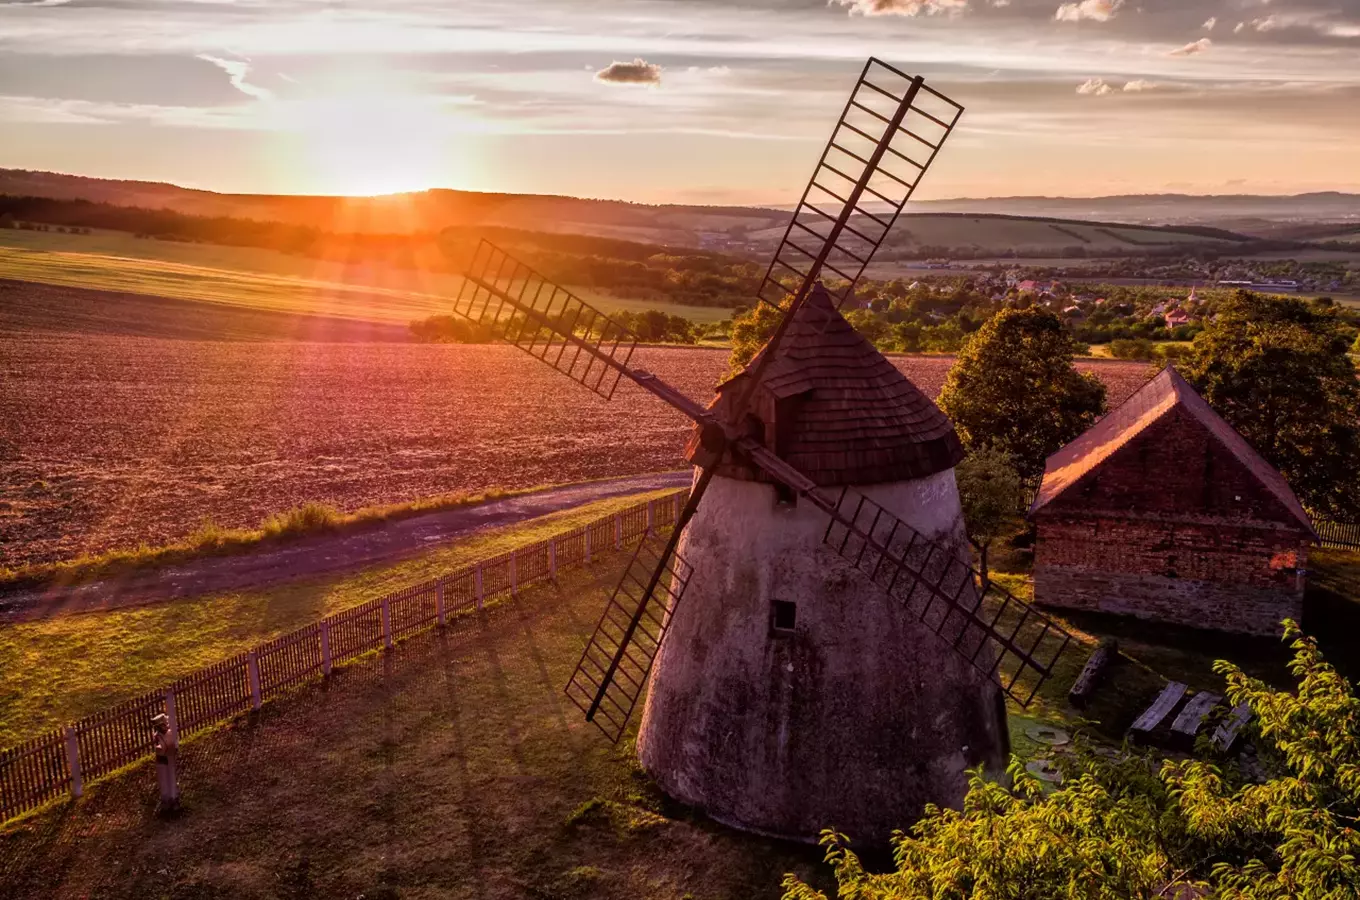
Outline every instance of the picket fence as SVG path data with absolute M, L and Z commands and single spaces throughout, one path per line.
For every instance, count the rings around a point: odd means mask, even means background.
M 182 739 L 241 716 L 312 681 L 328 676 L 335 667 L 371 651 L 391 648 L 396 641 L 444 624 L 449 618 L 481 609 L 488 599 L 514 593 L 528 584 L 554 579 L 559 567 L 589 563 L 594 552 L 618 549 L 651 529 L 673 525 L 688 491 L 682 491 L 647 502 L 433 580 L 349 608 L 185 676 L 169 686 L 123 702 L 0 752 L 0 823 L 64 797 L 79 798 L 89 783 L 152 756 L 154 752 L 153 716 L 167 715 L 170 731 Z

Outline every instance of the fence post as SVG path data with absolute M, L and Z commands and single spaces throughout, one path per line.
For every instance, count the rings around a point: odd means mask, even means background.
M 509 568 L 510 588 L 512 596 L 517 595 L 518 591 L 518 563 L 517 548 L 511 551 L 509 562 Z
M 557 553 L 556 540 L 555 536 L 549 539 L 548 546 L 548 556 L 549 578 L 555 582 L 557 573 Z
M 617 513 L 615 517 L 615 550 L 621 550 L 623 546 L 623 519 L 621 513 Z
M 584 530 L 584 560 L 587 565 L 591 562 L 591 526 L 587 525 Z
M 252 700 L 252 709 L 259 710 L 262 706 L 261 684 L 257 653 L 253 650 L 248 652 L 247 659 L 248 677 Z
M 480 611 L 483 607 L 484 602 L 483 579 L 483 565 L 479 562 L 475 568 L 475 592 L 476 608 Z
M 381 602 L 381 618 L 384 648 L 388 650 L 392 649 L 393 643 L 390 606 L 388 596 L 384 595 Z
M 322 673 L 324 677 L 329 677 L 333 669 L 329 621 L 326 619 L 322 619 L 319 626 Z
M 176 701 L 176 696 L 173 688 L 167 688 L 165 695 L 165 705 L 167 721 L 167 739 L 177 745 L 178 741 L 178 723 Z
M 654 501 L 649 499 L 646 506 L 646 526 L 648 531 L 652 531 L 655 526 L 655 514 Z
M 73 800 L 81 797 L 83 793 L 83 782 L 79 750 L 79 742 L 77 733 L 74 726 L 67 725 L 64 729 L 65 746 L 70 777 L 70 793 Z
M 436 589 L 436 603 L 437 625 L 443 628 L 446 624 L 445 585 L 441 580 Z
M 681 509 L 680 496 L 680 491 L 672 495 L 672 524 L 678 524 Z

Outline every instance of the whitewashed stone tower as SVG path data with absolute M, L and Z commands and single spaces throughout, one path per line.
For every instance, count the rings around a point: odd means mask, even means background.
M 809 841 L 831 826 L 862 842 L 881 843 L 919 817 L 926 802 L 958 807 L 967 791 L 967 769 L 981 764 L 1002 770 L 1009 748 L 1002 692 L 930 630 L 914 620 L 821 542 L 828 519 L 731 453 L 724 458 L 678 549 L 694 570 L 651 674 L 638 740 L 640 763 L 667 793 L 727 824 L 765 834 Z M 953 470 L 963 452 L 950 420 L 838 313 L 819 285 L 800 308 L 755 391 L 745 427 L 780 456 L 824 487 L 852 485 L 922 533 L 966 558 L 966 540 Z M 721 384 L 711 408 L 722 414 L 744 388 L 750 369 Z

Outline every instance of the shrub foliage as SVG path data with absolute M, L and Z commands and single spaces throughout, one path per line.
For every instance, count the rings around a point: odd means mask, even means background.
M 1050 793 L 1015 760 L 1010 767 L 1011 787 L 989 781 L 976 771 L 962 811 L 929 806 L 922 820 L 893 839 L 895 870 L 880 874 L 868 872 L 844 836 L 829 830 L 823 838 L 842 900 L 1023 900 L 1216 897 L 1225 900 L 1355 900 L 1360 894 L 1360 703 L 1351 684 L 1323 659 L 1314 642 L 1287 621 L 1285 638 L 1292 643 L 1296 691 L 1279 692 L 1223 661 L 1215 669 L 1226 678 L 1229 703 L 1249 703 L 1255 717 L 1252 732 L 1264 771 L 1254 776 L 1206 757 L 1157 764 L 1150 756 L 1129 754 L 1113 761 L 1083 753 L 1069 771 L 1066 785 Z M 826 900 L 825 896 L 791 875 L 785 877 L 785 900 Z

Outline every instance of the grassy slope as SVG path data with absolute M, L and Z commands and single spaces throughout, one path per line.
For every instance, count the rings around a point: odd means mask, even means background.
M 0 229 L 0 277 L 77 287 L 125 291 L 295 313 L 308 313 L 404 324 L 412 319 L 449 312 L 450 297 L 457 294 L 462 278 L 449 272 L 370 266 L 352 266 L 260 249 L 139 239 L 123 232 L 97 232 L 87 236 Z M 718 321 L 731 315 L 728 310 L 619 298 L 585 289 L 574 289 L 582 298 L 608 311 L 659 309 L 700 322 Z
M 620 563 L 611 560 L 564 576 L 560 590 L 544 585 L 446 634 L 426 634 L 338 672 L 333 681 L 267 707 L 258 721 L 191 741 L 183 751 L 184 814 L 172 820 L 149 816 L 150 765 L 91 789 L 82 803 L 33 818 L 0 836 L 0 876 L 15 899 L 36 896 L 298 898 L 323 897 L 636 900 L 747 900 L 779 897 L 782 874 L 791 870 L 824 886 L 827 874 L 816 848 L 779 844 L 724 829 L 664 800 L 637 769 L 630 745 L 611 746 L 560 693 Z
M 496 529 L 398 564 L 347 575 L 287 583 L 273 589 L 204 596 L 192 600 L 11 625 L 0 630 L 0 749 L 17 743 L 35 731 L 67 722 L 117 701 L 164 684 L 200 667 L 244 650 L 341 609 L 454 570 L 478 559 L 493 556 L 669 491 L 602 501 L 511 527 Z

